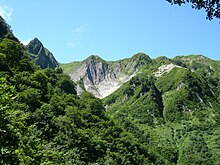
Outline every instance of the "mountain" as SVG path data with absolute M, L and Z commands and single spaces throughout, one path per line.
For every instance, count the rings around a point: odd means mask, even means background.
M 98 56 L 93 55 L 84 60 L 84 61 L 76 63 L 76 62 L 63 65 L 61 65 L 61 69 L 62 67 L 65 73 L 69 74 L 72 80 L 76 82 L 80 82 L 80 85 L 88 91 L 90 92 L 97 97 L 102 98 L 106 97 L 107 96 L 117 90 L 121 85 L 129 80 L 134 76 L 135 76 L 141 67 L 148 64 L 152 63 L 152 61 L 149 56 L 143 53 L 140 53 L 133 56 L 133 57 L 122 60 L 111 62 L 113 61 L 106 61 L 102 59 Z M 69 66 L 71 67 L 66 67 Z
M 118 116 L 122 116 L 122 114 L 126 116 L 134 117 L 133 121 L 144 124 L 147 120 L 147 124 L 151 124 L 158 123 L 158 120 L 163 119 L 174 122 L 182 119 L 187 120 L 191 117 L 191 114 L 202 107 L 211 108 L 213 105 L 218 104 L 218 93 L 217 91 L 218 85 L 215 85 L 203 75 L 197 74 L 189 69 L 181 66 L 175 65 L 171 63 L 171 64 L 162 65 L 158 68 L 146 72 L 146 70 L 139 73 L 126 83 L 122 85 L 119 89 L 104 99 L 104 103 L 107 107 L 108 111 L 112 114 Z M 207 117 L 211 114 L 207 112 Z
M 26 45 L 26 50 L 35 61 L 37 65 L 41 66 L 41 68 L 50 68 L 55 69 L 58 65 L 58 63 L 51 52 L 46 48 L 43 45 L 37 38 L 35 38 L 31 41 L 30 41 L 28 45 Z
M 214 154 L 220 152 L 217 146 L 220 135 L 218 131 L 220 114 L 219 108 L 220 106 L 220 61 L 213 60 L 201 55 L 178 56 L 174 58 L 170 59 L 164 56 L 153 59 L 146 55 L 141 53 L 127 59 L 112 62 L 106 61 L 97 56 L 92 56 L 81 62 L 76 62 L 65 65 L 64 71 L 68 71 L 72 80 L 77 81 L 82 85 L 87 85 L 85 89 L 97 96 L 100 96 L 88 87 L 94 87 L 95 91 L 107 91 L 114 88 L 114 82 L 118 83 L 114 90 L 101 97 L 106 110 L 106 113 L 127 132 L 140 141 L 143 146 L 147 146 L 147 150 L 154 164 L 201 164 L 209 162 L 208 164 L 215 164 L 214 162 L 219 161 L 218 155 Z M 120 77 L 125 77 L 127 80 L 119 82 Z M 103 82 L 110 84 L 103 87 Z
M 207 57 L 200 55 L 178 56 L 172 59 L 162 56 L 155 59 L 151 59 L 150 57 L 143 53 L 139 53 L 129 58 L 125 59 L 116 61 L 106 61 L 99 57 L 93 55 L 82 61 L 74 62 L 66 64 L 60 64 L 60 66 L 64 71 L 64 73 L 68 74 L 74 82 L 78 82 L 78 86 L 77 88 L 79 93 L 85 90 L 91 92 L 95 96 L 100 98 L 104 98 L 114 92 L 136 75 L 141 72 L 145 72 L 149 76 L 159 77 L 165 73 L 169 73 L 172 69 L 177 68 L 184 68 L 189 70 L 192 72 L 201 72 L 205 75 L 207 80 L 211 75 L 217 78 L 219 69 L 219 62 L 207 58 Z
M 149 67 L 143 67 L 141 71 L 124 84 L 117 90 L 105 98 L 103 100 L 107 113 L 123 127 L 127 131 L 140 140 L 141 143 L 148 147 L 149 155 L 157 156 L 155 164 L 202 164 L 206 162 L 211 165 L 220 160 L 216 155 L 220 150 L 216 148 L 217 140 L 220 136 L 216 129 L 219 125 L 220 109 L 220 95 L 219 91 L 220 83 L 220 74 L 219 70 L 220 66 L 220 61 L 216 61 L 200 55 L 191 55 L 189 56 L 178 56 L 172 59 L 164 57 L 160 57 L 153 60 L 153 64 Z M 157 157 L 162 156 L 161 159 Z
M 70 79 L 70 77 L 62 73 L 62 70 L 49 68 L 41 69 L 36 65 L 26 51 L 24 45 L 10 37 L 6 33 L 12 33 L 9 28 L 7 32 L 1 33 L 0 44 L 0 140 L 0 145 L 1 149 L 0 156 L 0 164 L 8 164 L 12 165 L 25 164 L 116 164 L 145 164 L 149 162 L 149 156 L 146 151 L 144 146 L 130 139 L 129 135 L 123 129 L 107 116 L 101 100 L 96 98 L 88 92 L 82 93 L 80 97 L 76 95 L 75 84 Z M 38 51 L 40 56 L 44 53 L 43 47 L 35 38 L 34 45 L 30 45 L 29 50 L 34 56 Z M 8 25 L 4 22 L 0 22 L 0 28 Z
M 83 61 L 60 65 L 64 71 L 73 77 L 76 83 L 59 68 L 54 69 L 48 68 L 42 69 L 36 65 L 22 44 L 14 37 L 9 27 L 3 20 L 0 25 L 0 50 L 0 144 L 1 148 L 0 157 L 0 164 L 9 164 L 13 165 L 22 164 L 107 164 L 115 165 L 120 164 L 134 165 L 147 164 L 157 165 L 155 164 L 174 165 L 197 164 L 218 165 L 220 160 L 220 61 L 216 61 L 201 55 L 178 56 L 171 59 L 164 56 L 153 59 L 142 53 L 137 54 L 129 58 L 117 61 L 106 61 L 97 56 L 91 56 Z M 103 88 L 108 95 L 100 100 L 85 89 L 87 84 L 87 89 L 94 88 L 100 98 Z M 43 52 L 43 46 L 39 46 L 36 52 Z M 114 92 L 107 93 L 112 87 L 117 88 Z M 76 92 L 77 88 L 82 90 L 79 96 Z M 32 53 L 36 49 L 32 48 Z

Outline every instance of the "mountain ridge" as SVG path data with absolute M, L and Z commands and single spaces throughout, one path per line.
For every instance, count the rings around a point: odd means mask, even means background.
M 73 66 L 75 66 L 72 70 L 68 72 L 72 80 L 76 82 L 79 81 L 82 83 L 81 85 L 85 87 L 85 89 L 95 95 L 96 97 L 103 98 L 110 94 L 119 88 L 121 85 L 129 80 L 138 72 L 139 68 L 143 66 L 148 63 L 152 63 L 150 57 L 143 53 L 140 53 L 135 55 L 130 58 L 127 58 L 122 60 L 114 61 L 106 61 L 101 58 L 101 57 L 93 55 L 80 62 Z M 63 68 L 65 73 L 67 68 L 65 68 L 65 65 L 61 65 L 61 68 Z
M 214 66 L 217 65 L 219 61 L 211 59 L 203 55 L 195 55 L 177 56 L 171 59 L 165 56 L 161 56 L 154 59 L 151 59 L 149 56 L 142 52 L 136 54 L 129 58 L 113 61 L 107 61 L 103 59 L 97 55 L 90 55 L 85 59 L 81 61 L 76 61 L 69 63 L 65 64 L 61 64 L 57 62 L 53 55 L 48 49 L 44 48 L 43 44 L 36 38 L 35 38 L 26 46 L 26 50 L 35 61 L 39 65 L 43 68 L 53 68 L 59 67 L 63 69 L 64 73 L 68 74 L 71 78 L 71 80 L 77 83 L 76 89 L 79 95 L 84 91 L 87 91 L 91 93 L 95 96 L 102 99 L 108 96 L 114 92 L 118 89 L 125 83 L 135 76 L 143 71 L 147 74 L 159 77 L 164 74 L 168 73 L 177 67 L 191 70 L 193 72 L 196 70 L 206 72 L 206 74 L 217 73 L 212 69 L 213 65 L 216 70 L 220 70 Z M 203 67 L 207 69 L 197 69 Z
M 114 92 L 138 73 L 144 71 L 148 70 L 148 74 L 154 74 L 156 77 L 169 72 L 176 67 L 180 67 L 188 69 L 191 69 L 191 71 L 195 71 L 194 65 L 198 66 L 202 64 L 206 65 L 206 67 L 210 67 L 210 62 L 218 63 L 218 61 L 213 60 L 201 55 L 177 56 L 171 59 L 164 56 L 159 57 L 152 59 L 147 55 L 143 53 L 137 53 L 131 57 L 120 60 L 114 61 L 106 61 L 100 57 L 96 55 L 92 55 L 86 58 L 85 60 L 66 64 L 61 64 L 60 66 L 64 71 L 64 73 L 68 74 L 74 82 L 79 82 L 84 87 L 83 89 L 77 88 L 81 91 L 86 90 L 91 93 L 95 96 L 100 98 L 104 98 Z

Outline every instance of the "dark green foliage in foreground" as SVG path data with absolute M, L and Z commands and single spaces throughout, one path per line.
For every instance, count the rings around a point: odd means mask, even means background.
M 15 41 L 19 41 L 18 40 L 13 34 L 10 28 L 10 27 L 0 15 L 0 39 L 3 38 L 7 38 Z

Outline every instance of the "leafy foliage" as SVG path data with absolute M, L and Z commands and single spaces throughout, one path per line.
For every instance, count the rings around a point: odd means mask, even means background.
M 0 15 L 0 39 L 5 38 L 12 39 L 10 40 L 18 41 L 18 40 L 13 34 L 10 28 L 10 27 Z
M 174 4 L 182 5 L 183 4 L 188 3 L 192 4 L 192 8 L 198 9 L 196 10 L 204 9 L 207 14 L 207 19 L 211 20 L 211 18 L 212 20 L 214 16 L 215 17 L 219 19 L 220 17 L 219 8 L 220 10 L 219 6 L 220 8 L 219 0 L 207 0 L 209 1 L 205 0 L 167 0 L 169 3 Z

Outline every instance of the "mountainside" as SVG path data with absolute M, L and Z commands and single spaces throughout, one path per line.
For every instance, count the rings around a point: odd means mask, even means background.
M 188 120 L 191 116 L 194 111 L 203 107 L 210 108 L 214 105 L 218 103 L 218 84 L 212 84 L 213 79 L 212 81 L 208 80 L 204 75 L 197 74 L 193 72 L 187 68 L 182 67 L 172 64 L 163 65 L 155 71 L 153 69 L 150 75 L 148 70 L 148 72 L 144 71 L 135 76 L 129 81 L 123 85 L 115 92 L 110 95 L 104 99 L 104 103 L 105 103 L 109 112 L 115 115 L 120 115 L 120 113 L 128 115 L 133 112 L 138 115 L 142 118 L 146 119 L 145 114 L 151 115 L 147 121 L 148 125 L 150 120 L 150 119 L 156 121 L 158 117 L 161 117 L 168 121 L 174 122 L 177 118 L 178 122 L 181 119 Z M 146 110 L 142 115 L 139 110 Z M 133 121 L 137 121 L 137 116 L 135 116 Z M 122 108 L 124 107 L 130 107 L 128 108 Z M 124 110 L 127 111 L 125 114 Z
M 127 82 L 133 77 L 139 73 L 144 72 L 149 76 L 154 76 L 152 77 L 158 78 L 164 74 L 168 73 L 175 68 L 184 68 L 193 72 L 199 72 L 208 79 L 212 76 L 213 78 L 217 78 L 219 69 L 219 61 L 212 60 L 200 55 L 178 56 L 172 59 L 165 57 L 159 57 L 155 59 L 151 59 L 150 57 L 143 53 L 139 53 L 129 58 L 117 61 L 106 61 L 102 59 L 98 56 L 91 56 L 83 61 L 79 62 L 74 62 L 67 64 L 60 64 L 60 66 L 64 71 L 64 73 L 68 74 L 74 82 L 78 82 L 78 94 L 84 90 L 91 92 L 95 96 L 100 98 L 104 98 L 119 89 L 123 84 Z
M 154 112 L 157 108 L 157 114 L 152 116 L 160 116 L 167 120 L 173 120 L 180 117 L 185 119 L 189 117 L 193 111 L 202 107 L 211 108 L 213 105 L 218 104 L 219 99 L 220 61 L 215 61 L 200 55 L 191 55 L 189 56 L 179 56 L 172 59 L 169 59 L 165 57 L 161 57 L 151 60 L 151 64 L 149 64 L 142 66 L 141 71 L 130 79 L 127 83 L 125 83 L 116 91 L 105 98 L 104 102 L 111 113 L 115 112 L 119 113 L 119 109 L 123 109 L 125 107 L 130 106 L 131 110 L 126 109 L 127 113 L 122 113 L 127 115 L 133 110 L 136 114 L 138 109 L 143 109 L 146 100 L 148 109 L 150 105 L 154 105 L 155 100 L 157 105 L 154 106 Z M 149 110 L 145 113 L 153 114 Z M 149 95 L 153 98 L 148 99 Z M 141 106 L 142 108 L 138 107 L 137 105 Z M 171 107 L 176 106 L 178 107 Z
M 148 56 L 142 53 L 140 53 L 130 58 L 118 61 L 113 62 L 109 62 L 104 60 L 97 56 L 91 56 L 84 60 L 84 61 L 76 63 L 72 63 L 72 64 L 76 64 L 71 66 L 71 62 L 70 64 L 61 65 L 65 73 L 69 74 L 72 80 L 76 82 L 79 82 L 83 89 L 84 88 L 90 92 L 97 97 L 102 98 L 103 98 L 114 92 L 116 90 L 124 83 L 131 79 L 132 77 L 136 75 L 136 74 L 142 66 L 146 65 L 151 63 L 152 61 Z M 66 67 L 68 65 L 72 68 Z
M 0 16 L 0 123 L 0 164 L 21 165 L 31 164 L 80 165 L 88 164 L 107 165 L 149 165 L 179 165 L 196 164 L 219 165 L 220 159 L 220 61 L 216 61 L 201 55 L 179 56 L 172 59 L 163 56 L 153 59 L 142 53 L 137 54 L 130 58 L 112 62 L 106 61 L 97 56 L 91 56 L 83 61 L 60 65 L 76 82 L 72 81 L 70 76 L 64 74 L 60 68 L 47 68 L 43 69 L 37 66 L 33 58 L 27 53 L 26 49 L 13 34 L 4 20 Z M 34 57 L 43 52 L 44 48 L 36 39 L 33 45 L 30 45 L 30 51 Z M 106 98 L 100 99 L 87 92 L 85 88 L 100 97 Z M 81 89 L 81 94 L 77 95 L 76 89 Z
M 130 139 L 130 135 L 125 131 L 110 118 L 107 115 L 101 100 L 96 98 L 87 92 L 82 93 L 80 97 L 76 95 L 75 84 L 71 81 L 69 76 L 65 75 L 59 68 L 53 69 L 49 68 L 41 69 L 34 62 L 27 53 L 23 45 L 17 40 L 8 36 L 7 33 L 13 34 L 8 28 L 6 32 L 1 33 L 0 40 L 0 133 L 0 164 L 20 165 L 33 164 L 55 164 L 60 165 L 75 164 L 145 164 L 149 162 L 147 153 L 144 146 L 134 140 Z M 4 22 L 0 22 L 0 27 L 4 27 L 8 25 Z
M 142 71 L 136 75 L 129 81 L 123 85 L 116 91 L 104 99 L 103 102 L 109 115 L 119 123 L 123 128 L 141 141 L 141 143 L 148 147 L 149 153 L 157 157 L 155 164 L 215 164 L 214 162 L 219 161 L 219 150 L 215 144 L 220 144 L 215 140 L 219 139 L 220 135 L 217 130 L 219 128 L 220 106 L 220 96 L 219 91 L 220 83 L 220 61 L 215 61 L 200 55 L 193 55 L 189 56 L 178 56 L 173 59 L 169 59 L 165 57 L 159 57 L 153 61 L 153 66 L 142 68 Z M 162 156 L 160 159 L 156 156 Z
M 26 47 L 27 52 L 30 54 L 30 55 L 35 61 L 37 65 L 41 66 L 41 68 L 51 68 L 53 69 L 57 67 L 58 65 L 58 63 L 51 52 L 43 46 L 43 44 L 36 38 L 34 38 Z

